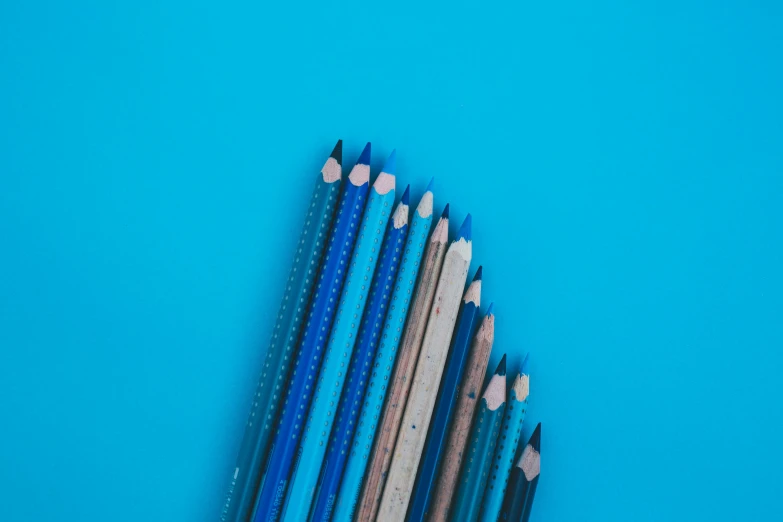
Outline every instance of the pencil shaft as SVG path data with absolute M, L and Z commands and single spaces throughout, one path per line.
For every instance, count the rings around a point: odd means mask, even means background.
M 458 397 L 468 352 L 479 313 L 480 280 L 473 282 L 467 292 L 463 303 L 443 377 L 429 432 L 427 438 L 412 495 L 408 515 L 408 522 L 422 521 L 427 519 L 427 513 L 433 490 L 433 486 L 446 449 L 445 441 L 454 411 L 454 407 Z
M 348 182 L 340 199 L 337 215 L 301 341 L 294 370 L 289 380 L 289 385 L 269 454 L 265 471 L 260 483 L 253 518 L 254 522 L 275 521 L 280 516 L 299 441 L 304 427 L 304 418 L 309 406 L 327 338 L 326 334 L 330 331 L 336 308 L 333 301 L 340 292 L 345 278 L 344 266 L 349 260 L 355 241 L 354 231 L 359 219 L 355 209 L 364 207 L 368 189 L 367 180 L 362 179 Z M 360 167 L 365 167 L 368 179 L 370 168 L 366 165 L 356 165 L 351 175 Z
M 378 429 L 363 487 L 356 520 L 360 522 L 373 522 L 376 518 L 391 459 L 417 361 L 445 255 L 448 229 L 448 219 L 442 217 L 431 236 L 422 267 L 414 301 L 410 311 L 392 379 L 392 385 L 384 408 L 382 420 Z
M 363 477 L 368 465 L 374 437 L 386 395 L 387 385 L 394 363 L 402 335 L 413 292 L 427 241 L 432 220 L 432 193 L 427 191 L 414 215 L 394 287 L 380 342 L 371 373 L 370 379 L 358 419 L 357 426 L 336 499 L 333 517 L 336 521 L 351 520 L 357 507 Z
M 385 321 L 392 290 L 408 231 L 408 206 L 400 204 L 388 226 L 381 251 L 377 269 L 372 279 L 372 288 L 362 320 L 357 343 L 349 368 L 343 392 L 336 412 L 337 416 L 324 458 L 323 470 L 314 505 L 312 520 L 319 521 L 327 521 L 331 518 L 342 476 L 348 456 L 359 412 L 365 392 L 378 342 Z
M 330 230 L 334 221 L 335 211 L 341 183 L 341 142 L 339 142 L 317 180 L 313 191 L 277 318 L 272 338 L 268 345 L 263 367 L 259 377 L 226 502 L 221 517 L 221 522 L 245 522 L 251 514 L 260 477 L 282 399 L 282 392 L 293 362 L 296 346 L 315 283 L 317 274 Z
M 287 522 L 299 522 L 307 519 L 314 497 L 325 454 L 346 376 L 356 342 L 357 334 L 370 291 L 374 272 L 381 253 L 382 240 L 392 209 L 395 195 L 393 188 L 379 194 L 376 183 L 371 190 L 367 205 L 357 232 L 358 238 L 350 262 L 345 265 L 348 272 L 327 346 L 322 367 L 298 452 L 291 474 L 289 494 L 283 520 Z M 380 173 L 379 180 L 389 174 Z
M 488 314 L 484 319 L 480 328 L 473 341 L 454 415 L 454 421 L 449 430 L 443 462 L 435 488 L 434 496 L 429 512 L 430 520 L 440 522 L 448 520 L 449 509 L 457 483 L 462 462 L 470 435 L 470 431 L 480 397 L 481 391 L 494 339 L 494 315 Z
M 397 441 L 378 513 L 378 521 L 397 521 L 405 518 L 415 477 L 421 456 L 439 387 L 471 259 L 471 242 L 461 238 L 451 244 L 446 256 L 431 311 L 412 385 L 401 423 Z
M 492 463 L 493 468 L 489 478 L 481 508 L 480 520 L 495 522 L 499 517 L 510 472 L 513 466 L 514 457 L 520 438 L 527 405 L 529 385 L 529 375 L 521 374 L 516 377 L 512 386 L 509 391 L 504 419 Z

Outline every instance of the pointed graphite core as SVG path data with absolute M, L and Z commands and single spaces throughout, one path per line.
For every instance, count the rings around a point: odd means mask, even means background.
M 504 354 L 495 371 L 496 376 L 497 375 L 504 376 L 506 375 L 506 354 Z
M 434 180 L 434 176 L 430 181 L 426 188 L 425 192 L 432 192 L 433 190 Z
M 458 233 L 457 237 L 457 241 L 464 238 L 467 241 L 471 241 L 471 236 L 472 236 L 471 232 L 472 218 L 470 214 L 468 214 L 462 224 Z
M 493 314 L 494 303 L 490 303 L 489 307 L 487 308 L 486 315 L 488 316 Z
M 358 160 L 357 159 L 357 164 L 370 165 L 371 153 L 371 144 L 372 143 L 368 142 L 362 152 Z
M 450 205 L 448 204 L 446 204 L 441 215 L 441 218 L 448 219 L 449 217 L 449 211 Z
M 408 185 L 405 190 L 401 198 L 401 203 L 405 205 L 409 205 L 409 199 L 410 185 Z
M 483 270 L 483 266 L 479 266 L 474 276 L 472 281 L 474 282 L 477 281 L 481 281 L 482 279 Z
M 534 449 L 540 453 L 540 445 L 541 427 L 541 423 L 539 422 L 529 440 L 528 444 Z
M 381 171 L 389 174 L 396 175 L 396 149 L 394 149 L 389 156 L 384 165 Z
M 523 361 L 521 365 L 520 374 L 525 375 L 529 375 L 528 368 L 529 351 L 525 356 Z
M 343 163 L 342 162 L 342 139 L 338 140 L 338 141 L 330 155 L 330 157 L 334 158 L 337 162 L 339 164 Z

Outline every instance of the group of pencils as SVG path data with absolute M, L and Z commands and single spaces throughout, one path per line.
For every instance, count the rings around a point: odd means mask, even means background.
M 221 520 L 225 522 L 310 521 L 469 521 L 528 520 L 539 475 L 540 423 L 526 445 L 518 449 L 529 391 L 527 356 L 507 392 L 505 354 L 487 384 L 482 388 L 494 339 L 493 305 L 480 317 L 482 267 L 478 268 L 465 291 L 472 254 L 471 217 L 468 213 L 454 241 L 448 244 L 449 206 L 445 207 L 432 233 L 433 209 L 432 181 L 410 219 L 408 186 L 394 208 L 396 157 L 393 151 L 370 187 L 370 143 L 365 148 L 345 181 L 342 174 L 342 141 L 338 141 L 316 182 L 253 401 Z

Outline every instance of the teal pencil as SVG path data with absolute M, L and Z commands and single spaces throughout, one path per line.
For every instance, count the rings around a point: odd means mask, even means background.
M 357 241 L 349 263 L 344 269 L 348 271 L 327 346 L 313 401 L 290 481 L 287 503 L 284 512 L 283 520 L 287 522 L 299 522 L 307 520 L 313 502 L 332 427 L 357 338 L 357 334 L 370 290 L 376 265 L 381 253 L 382 242 L 393 207 L 395 195 L 395 154 L 393 151 L 372 187 L 357 235 Z
M 338 141 L 322 169 L 314 188 L 290 273 L 286 283 L 286 288 L 254 396 L 239 453 L 221 516 L 221 522 L 245 522 L 251 514 L 259 484 L 260 475 L 273 434 L 285 384 L 294 358 L 294 351 L 317 277 L 316 276 L 335 215 L 336 204 L 341 184 L 342 141 Z
M 433 209 L 432 181 L 415 211 L 392 296 L 390 306 L 383 329 L 383 333 L 373 367 L 365 398 L 359 416 L 358 424 L 338 494 L 333 517 L 335 521 L 352 520 L 361 490 L 362 481 L 369 462 L 369 458 L 383 406 L 387 394 L 389 378 L 393 369 L 411 301 L 422 258 L 431 226 Z
M 509 391 L 504 420 L 493 459 L 488 483 L 486 489 L 481 510 L 480 520 L 487 522 L 497 522 L 500 513 L 509 476 L 520 437 L 527 406 L 529 389 L 529 376 L 527 366 L 528 357 L 526 356 L 523 362 L 520 373 L 516 377 Z
M 450 521 L 473 522 L 478 520 L 481 504 L 505 410 L 506 390 L 506 356 L 504 355 L 483 394 L 471 432 L 469 448 L 464 459 L 457 490 L 450 512 Z

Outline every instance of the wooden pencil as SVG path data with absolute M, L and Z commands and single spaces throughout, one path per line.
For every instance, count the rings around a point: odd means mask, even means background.
M 265 360 L 259 377 L 225 504 L 221 514 L 221 522 L 245 522 L 251 514 L 260 477 L 282 399 L 282 392 L 294 359 L 296 346 L 310 300 L 325 248 L 326 240 L 334 222 L 336 204 L 339 196 L 342 174 L 342 139 L 336 145 L 323 167 L 314 188 L 301 233 L 272 336 L 267 348 Z
M 469 213 L 460 229 L 457 239 L 450 246 L 446 256 L 436 292 L 409 396 L 402 419 L 393 457 L 378 513 L 378 521 L 400 521 L 406 514 L 414 481 L 422 453 L 447 356 L 472 255 L 471 228 L 471 218 Z
M 470 443 L 462 465 L 457 489 L 449 516 L 451 521 L 472 522 L 478 520 L 481 504 L 505 410 L 506 396 L 506 357 L 504 354 L 483 395 L 471 430 Z
M 522 453 L 517 465 L 512 469 L 504 499 L 499 520 L 516 522 L 518 521 L 527 522 L 530 515 L 540 472 L 540 442 L 541 424 L 539 423 L 536 427 Z
M 336 413 L 337 417 L 328 443 L 311 519 L 318 521 L 330 521 L 354 433 L 376 350 L 385 320 L 392 291 L 408 231 L 409 207 L 409 186 L 405 191 L 388 225 L 376 270 L 372 280 L 372 289 L 363 316 L 358 339 L 348 370 L 348 374 Z
M 450 349 L 440 388 L 439 394 L 434 410 L 421 461 L 414 486 L 407 517 L 408 522 L 428 520 L 428 509 L 433 492 L 433 487 L 447 448 L 445 442 L 458 398 L 466 361 L 479 315 L 481 289 L 482 267 L 479 267 L 463 299 L 463 303 L 455 331 L 453 343 Z
M 454 415 L 454 421 L 449 431 L 443 463 L 435 487 L 434 497 L 429 510 L 430 521 L 443 522 L 448 521 L 449 508 L 457 484 L 463 457 L 469 438 L 471 426 L 480 397 L 482 387 L 494 339 L 494 328 L 495 318 L 491 304 L 473 341 Z
M 515 453 L 518 445 L 525 416 L 529 392 L 529 375 L 527 367 L 528 356 L 526 356 L 522 364 L 521 371 L 517 374 L 509 391 L 504 420 L 493 459 L 488 482 L 482 503 L 480 520 L 490 522 L 496 522 L 499 517 L 510 472 L 513 466 Z
M 291 475 L 289 492 L 283 518 L 287 522 L 300 522 L 307 519 L 316 493 L 316 489 L 346 376 L 357 341 L 357 335 L 372 286 L 375 269 L 382 254 L 382 243 L 393 208 L 395 196 L 395 170 L 396 156 L 393 151 L 372 187 L 360 225 L 354 233 L 358 235 L 353 254 L 344 268 L 348 271 L 327 346 L 326 352 L 297 457 Z
M 391 300 L 379 343 L 378 350 L 370 374 L 370 379 L 357 421 L 356 430 L 338 491 L 333 514 L 334 520 L 352 520 L 357 507 L 363 478 L 367 467 L 378 422 L 381 416 L 389 379 L 393 368 L 415 286 L 432 221 L 433 197 L 431 181 L 415 212 L 393 290 Z
M 336 309 L 334 302 L 340 294 L 345 277 L 345 264 L 349 260 L 356 239 L 355 231 L 369 191 L 370 159 L 370 144 L 368 143 L 350 174 L 341 196 L 337 214 L 310 307 L 298 351 L 297 357 L 271 447 L 264 472 L 261 478 L 252 521 L 259 522 L 279 520 L 300 437 L 304 428 L 304 421 L 313 393 L 324 350 Z
M 398 433 L 400 423 L 409 392 L 436 289 L 442 268 L 448 239 L 449 205 L 447 204 L 430 238 L 424 259 L 414 301 L 410 310 L 392 379 L 392 387 L 388 395 L 373 447 L 370 463 L 364 481 L 359 508 L 356 518 L 357 522 L 375 522 Z

